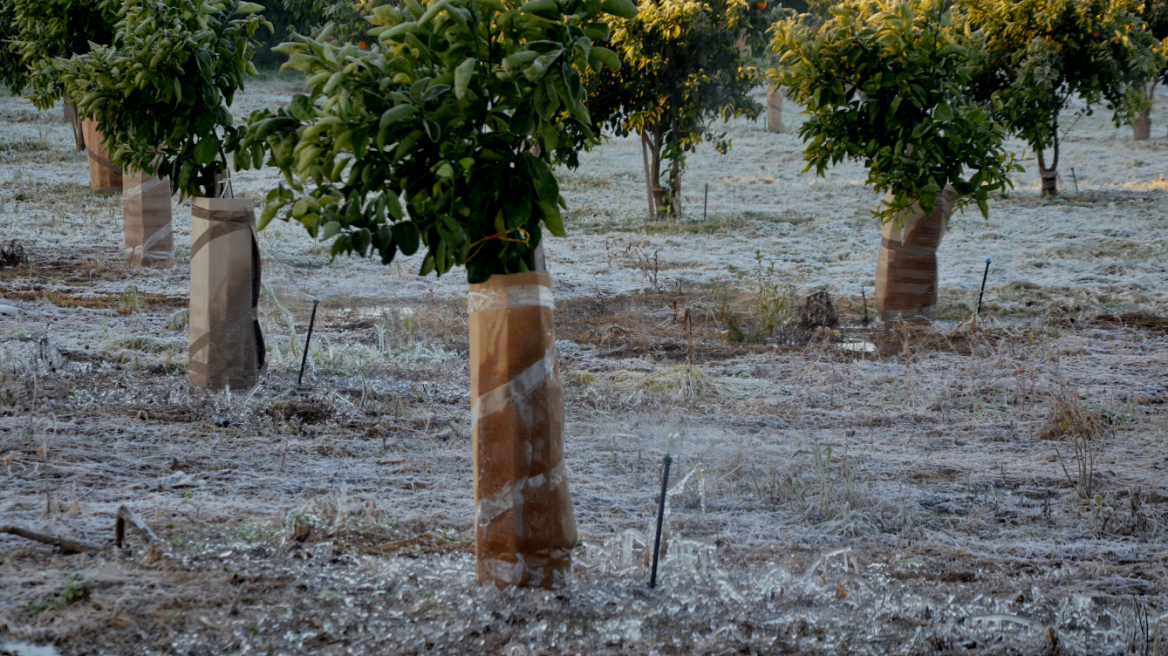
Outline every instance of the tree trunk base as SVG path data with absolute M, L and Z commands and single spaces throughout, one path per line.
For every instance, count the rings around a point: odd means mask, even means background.
M 467 298 L 469 315 L 476 551 L 478 582 L 501 586 L 554 587 L 570 574 L 571 552 L 578 537 L 563 458 L 563 395 L 556 358 L 551 277 L 546 271 L 492 276 L 486 283 L 471 285 Z
M 265 345 L 257 314 L 261 277 L 259 250 L 254 231 L 255 221 L 254 201 L 247 199 L 197 198 L 192 199 L 190 274 L 189 357 L 189 379 L 195 386 L 212 389 L 249 390 L 255 385 L 265 368 Z
M 1150 116 L 1138 116 L 1133 123 L 1133 139 L 1136 141 L 1145 141 L 1150 138 L 1151 130 L 1151 121 Z
M 877 311 L 882 321 L 887 322 L 900 320 L 918 323 L 930 323 L 934 317 L 937 300 L 937 285 L 938 269 L 936 251 L 942 240 L 957 195 L 951 186 L 938 195 L 933 210 L 926 215 L 917 203 L 903 215 L 903 228 L 898 227 L 899 218 L 883 225 L 881 245 L 876 277 L 876 299 Z
M 109 159 L 109 154 L 103 142 L 103 136 L 98 132 L 94 121 L 87 119 L 82 122 L 83 126 L 83 132 L 84 148 L 87 155 L 91 180 L 91 190 L 102 193 L 111 194 L 121 190 L 123 182 L 121 169 L 117 168 Z
M 767 91 L 767 133 L 782 133 L 782 114 L 784 99 L 784 94 L 782 89 L 777 87 L 773 84 L 768 84 Z
M 1045 198 L 1052 198 L 1058 196 L 1058 174 L 1057 169 L 1052 169 L 1044 170 L 1040 169 L 1041 189 L 1041 195 Z

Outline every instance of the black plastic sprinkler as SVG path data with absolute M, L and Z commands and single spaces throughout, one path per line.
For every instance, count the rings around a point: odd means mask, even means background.
M 1074 167 L 1071 167 L 1072 178 L 1073 180 L 1076 191 L 1076 194 L 1079 194 L 1079 190 L 1077 182 L 1077 177 L 1075 173 Z
M 656 583 L 658 563 L 663 525 L 664 513 L 668 484 L 669 473 L 672 460 L 670 455 L 667 453 L 664 458 L 664 469 L 657 521 L 650 581 L 648 586 L 653 589 Z
M 707 220 L 708 195 L 709 187 L 709 182 L 705 183 L 705 187 L 703 205 L 703 221 Z
M 975 316 L 979 316 L 986 283 L 991 262 L 991 258 L 987 258 L 985 271 L 983 275 L 983 279 L 979 293 L 977 308 L 975 312 Z
M 319 299 L 313 298 L 313 307 L 308 330 L 299 374 L 298 378 L 297 389 L 300 389 L 306 365 L 309 349 L 310 342 L 312 337 Z

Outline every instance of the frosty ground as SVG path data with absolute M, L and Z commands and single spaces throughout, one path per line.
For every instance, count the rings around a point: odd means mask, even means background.
M 578 171 L 560 171 L 571 235 L 545 245 L 555 284 L 560 364 L 568 401 L 566 454 L 581 537 L 572 578 L 556 591 L 499 590 L 474 584 L 465 277 L 418 278 L 419 261 L 333 260 L 297 226 L 277 222 L 259 235 L 264 256 L 263 322 L 272 364 L 258 389 L 210 394 L 187 385 L 185 310 L 189 269 L 190 204 L 175 201 L 176 263 L 164 270 L 132 270 L 122 264 L 121 197 L 96 195 L 59 109 L 40 113 L 20 98 L 0 97 L 0 238 L 24 248 L 26 259 L 0 269 L 0 395 L 0 523 L 106 545 L 99 553 L 72 555 L 19 537 L 0 535 L 0 654 L 51 642 L 61 654 L 714 654 L 1151 653 L 1167 643 L 1168 388 L 1168 145 L 1162 125 L 1142 144 L 1100 114 L 1079 120 L 1064 146 L 1060 199 L 1042 201 L 1032 160 L 1009 195 L 991 200 L 989 221 L 971 211 L 955 216 L 941 249 L 941 319 L 930 328 L 868 324 L 880 229 L 869 214 L 878 202 L 858 165 L 842 165 L 820 180 L 802 172 L 797 109 L 787 106 L 784 134 L 767 134 L 761 121 L 729 124 L 734 149 L 724 157 L 704 147 L 690 158 L 681 220 L 648 222 L 638 143 L 615 138 L 584 157 Z M 646 556 L 666 451 L 675 456 L 660 586 L 648 590 Z M 236 116 L 288 100 L 296 82 L 269 77 L 237 100 Z M 802 299 L 826 288 L 842 322 L 836 330 L 800 326 Z M 125 504 L 160 538 L 152 547 L 131 531 L 127 549 L 113 547 L 114 514 Z M 303 391 L 295 382 L 313 297 L 322 301 Z M 278 177 L 269 169 L 237 175 L 237 192 L 260 199 Z M 987 257 L 993 259 L 980 322 L 969 323 Z

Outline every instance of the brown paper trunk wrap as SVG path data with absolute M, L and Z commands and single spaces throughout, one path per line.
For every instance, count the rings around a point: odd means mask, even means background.
M 173 246 L 171 203 L 171 191 L 169 180 L 151 176 L 139 171 L 129 171 L 124 177 L 123 206 L 124 212 L 125 250 L 127 262 L 134 266 L 165 266 L 171 262 Z
M 1149 140 L 1151 132 L 1151 121 L 1150 116 L 1142 115 L 1133 120 L 1133 139 L 1138 141 Z
M 876 277 L 876 297 L 877 309 L 883 321 L 891 321 L 899 319 L 914 321 L 930 321 L 934 315 L 937 299 L 937 280 L 938 272 L 936 251 L 940 244 L 956 199 L 956 194 L 951 186 L 939 193 L 932 212 L 926 215 L 916 203 L 903 216 L 903 228 L 898 227 L 899 219 L 884 223 Z
M 103 142 L 103 136 L 97 131 L 95 122 L 88 119 L 82 121 L 84 145 L 88 160 L 91 179 L 91 190 L 108 193 L 120 190 L 122 186 L 122 171 L 110 162 L 108 152 Z
M 199 197 L 192 200 L 190 312 L 190 355 L 189 376 L 192 384 L 206 388 L 250 389 L 265 368 L 265 346 L 257 316 L 260 285 L 260 257 L 254 230 L 255 221 L 254 202 L 249 199 L 212 199 Z
M 571 551 L 576 542 L 576 528 L 563 458 L 563 401 L 556 360 L 553 303 L 550 275 L 545 272 L 493 275 L 487 283 L 471 285 L 467 298 L 469 314 L 476 544 L 479 583 L 549 587 L 569 572 Z
M 64 119 L 72 128 L 75 139 L 76 152 L 83 152 L 85 148 L 84 133 L 82 122 L 76 107 L 72 102 L 70 97 L 65 96 L 63 100 Z
M 777 88 L 774 84 L 768 84 L 767 89 L 767 131 L 773 133 L 778 133 L 782 132 L 782 111 L 784 99 L 784 94 L 781 88 Z

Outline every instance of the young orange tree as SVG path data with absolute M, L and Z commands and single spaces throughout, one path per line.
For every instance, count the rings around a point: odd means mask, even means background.
M 1061 115 L 1075 97 L 1083 103 L 1075 112 L 1075 121 L 1101 104 L 1112 111 L 1117 126 L 1129 121 L 1141 108 L 1128 90 L 1153 77 L 1164 65 L 1164 58 L 1158 51 L 1156 41 L 1139 17 L 1135 0 L 963 0 L 968 26 L 985 42 L 973 62 L 973 74 L 969 89 L 975 98 L 991 107 L 996 120 L 1031 146 L 1037 159 L 1044 197 L 1056 195 L 1061 140 L 1069 126 L 1062 125 Z
M 756 119 L 763 107 L 749 97 L 749 92 L 764 80 L 749 55 L 738 47 L 738 38 L 762 35 L 766 27 L 751 24 L 767 15 L 765 9 L 741 0 L 643 0 L 637 17 L 614 21 L 611 33 L 595 35 L 620 57 L 622 68 L 605 69 L 588 74 L 589 106 L 598 129 L 608 129 L 620 136 L 638 133 L 642 141 L 650 215 L 681 212 L 681 180 L 687 153 L 709 140 L 719 152 L 727 152 L 731 142 L 713 127 L 714 120 L 745 116 Z M 667 162 L 666 180 L 662 181 L 662 166 Z
M 1007 174 L 1020 169 L 1003 147 L 1004 131 L 993 122 L 989 109 L 967 99 L 971 60 L 981 42 L 963 32 L 955 22 L 950 3 L 939 0 L 847 0 L 831 7 L 832 17 L 822 24 L 808 17 L 792 17 L 775 25 L 772 46 L 780 62 L 773 74 L 794 100 L 804 106 L 807 120 L 799 131 L 805 141 L 806 168 L 822 175 L 828 167 L 845 160 L 861 161 L 868 170 L 867 184 L 888 196 L 874 214 L 886 225 L 876 290 L 884 316 L 928 315 L 936 300 L 936 251 L 952 208 L 973 202 L 986 215 L 988 195 L 1011 184 Z
M 269 193 L 261 224 L 278 217 L 301 224 L 317 239 L 332 240 L 332 253 L 377 257 L 383 262 L 424 249 L 420 274 L 443 273 L 464 266 L 470 285 L 471 422 L 473 429 L 476 548 L 480 580 L 501 584 L 550 586 L 567 572 L 575 539 L 575 524 L 562 461 L 563 403 L 556 367 L 550 278 L 536 256 L 545 232 L 563 236 L 562 199 L 548 157 L 595 141 L 581 73 L 620 65 L 614 52 L 591 44 L 606 32 L 603 13 L 632 18 L 637 10 L 628 0 L 438 0 L 426 3 L 404 0 L 400 6 L 384 5 L 373 9 L 374 39 L 366 48 L 325 42 L 329 31 L 280 46 L 290 66 L 307 74 L 308 94 L 296 96 L 287 108 L 253 114 L 245 144 L 266 146 L 285 180 Z

